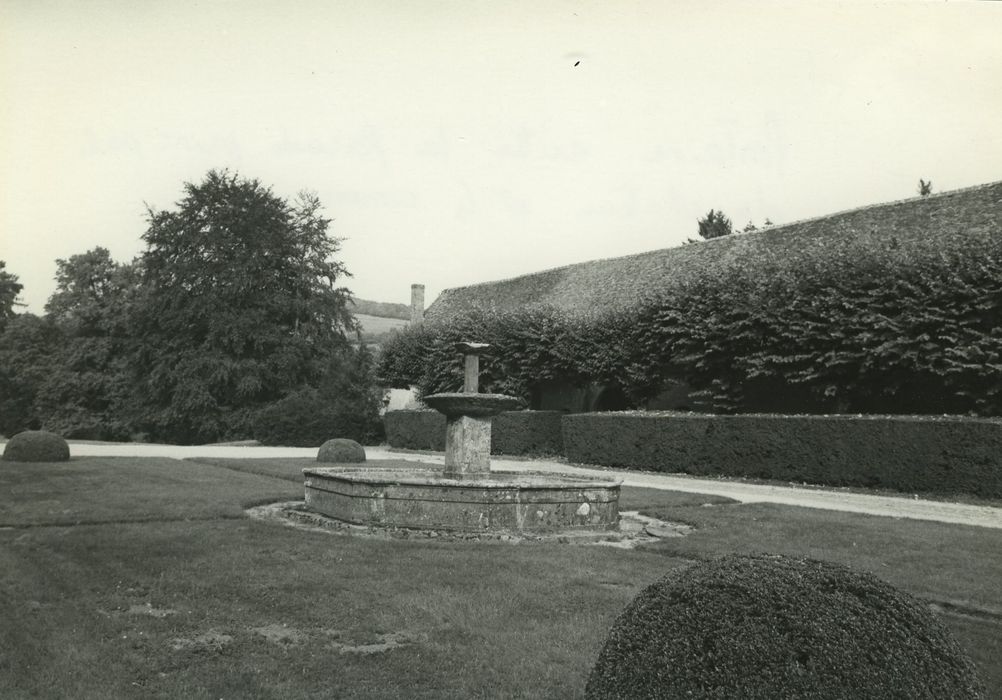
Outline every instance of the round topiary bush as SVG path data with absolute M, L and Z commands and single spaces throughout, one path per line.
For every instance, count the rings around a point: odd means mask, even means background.
M 972 662 L 924 604 L 873 576 L 830 563 L 773 556 L 730 556 L 676 571 L 643 590 L 617 618 L 587 682 L 586 698 L 982 698 L 986 694 Z
M 25 431 L 14 435 L 7 443 L 3 455 L 4 461 L 33 462 L 49 462 L 68 461 L 70 457 L 69 445 L 60 435 L 45 431 Z
M 359 463 L 367 461 L 364 448 L 357 442 L 353 440 L 339 438 L 326 441 L 320 446 L 317 458 L 317 462 L 340 463 Z

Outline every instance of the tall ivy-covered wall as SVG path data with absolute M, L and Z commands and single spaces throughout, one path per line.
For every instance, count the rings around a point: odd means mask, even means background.
M 806 240 L 745 236 L 725 254 L 688 255 L 685 276 L 661 279 L 661 286 L 626 309 L 602 315 L 576 315 L 552 306 L 538 305 L 512 310 L 471 309 L 397 334 L 385 345 L 379 371 L 387 381 L 401 386 L 416 384 L 424 392 L 455 390 L 462 384 L 461 359 L 452 344 L 463 339 L 492 343 L 492 355 L 483 359 L 482 389 L 530 397 L 534 388 L 552 380 L 579 387 L 591 382 L 620 385 L 635 406 L 644 406 L 673 381 L 690 385 L 701 408 L 718 412 L 783 411 L 783 391 L 797 397 L 797 412 L 1002 415 L 1002 222 L 989 212 L 970 228 L 935 227 L 922 237 L 909 230 L 864 230 L 848 226 Z

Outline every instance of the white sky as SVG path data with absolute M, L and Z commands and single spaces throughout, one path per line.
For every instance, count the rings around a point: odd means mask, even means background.
M 289 197 L 304 189 L 317 191 L 344 242 L 341 256 L 354 276 L 347 284 L 358 297 L 408 303 L 411 282 L 425 283 L 427 304 L 444 288 L 508 277 L 575 262 L 677 245 L 695 234 L 697 219 L 711 208 L 723 209 L 739 229 L 750 219 L 780 223 L 915 194 L 918 178 L 932 179 L 935 192 L 1002 179 L 1002 3 L 904 2 L 889 3 L 553 1 L 302 1 L 0 0 L 0 257 L 25 286 L 22 297 L 37 314 L 54 288 L 55 261 L 102 244 L 121 262 L 140 252 L 146 202 L 165 209 L 181 198 L 183 181 L 200 181 L 208 169 L 229 167 Z

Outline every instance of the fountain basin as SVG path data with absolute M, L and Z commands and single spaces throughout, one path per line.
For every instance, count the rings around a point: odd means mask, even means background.
M 479 477 L 458 479 L 446 478 L 438 470 L 367 467 L 319 467 L 304 469 L 306 506 L 312 511 L 356 525 L 441 530 L 475 533 L 551 533 L 565 531 L 616 531 L 619 521 L 618 504 L 621 481 L 589 479 L 560 475 L 506 472 L 493 472 Z
M 519 410 L 525 405 L 521 398 L 500 394 L 458 393 L 440 393 L 427 396 L 421 399 L 430 407 L 446 415 L 447 418 L 457 418 L 462 416 L 477 417 L 489 417 L 505 411 Z

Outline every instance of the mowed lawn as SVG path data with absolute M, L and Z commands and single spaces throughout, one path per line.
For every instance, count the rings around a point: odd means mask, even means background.
M 624 488 L 621 507 L 695 525 L 694 533 L 633 550 L 584 545 L 380 539 L 301 530 L 243 517 L 247 505 L 302 498 L 301 471 L 311 460 L 199 460 L 76 458 L 63 464 L 0 464 L 0 697 L 352 698 L 580 697 L 592 663 L 615 616 L 640 589 L 670 570 L 709 556 L 734 551 L 767 551 L 829 559 L 864 569 L 936 604 L 944 621 L 978 663 L 994 696 L 1002 697 L 1002 531 L 765 505 L 739 505 L 717 497 Z

